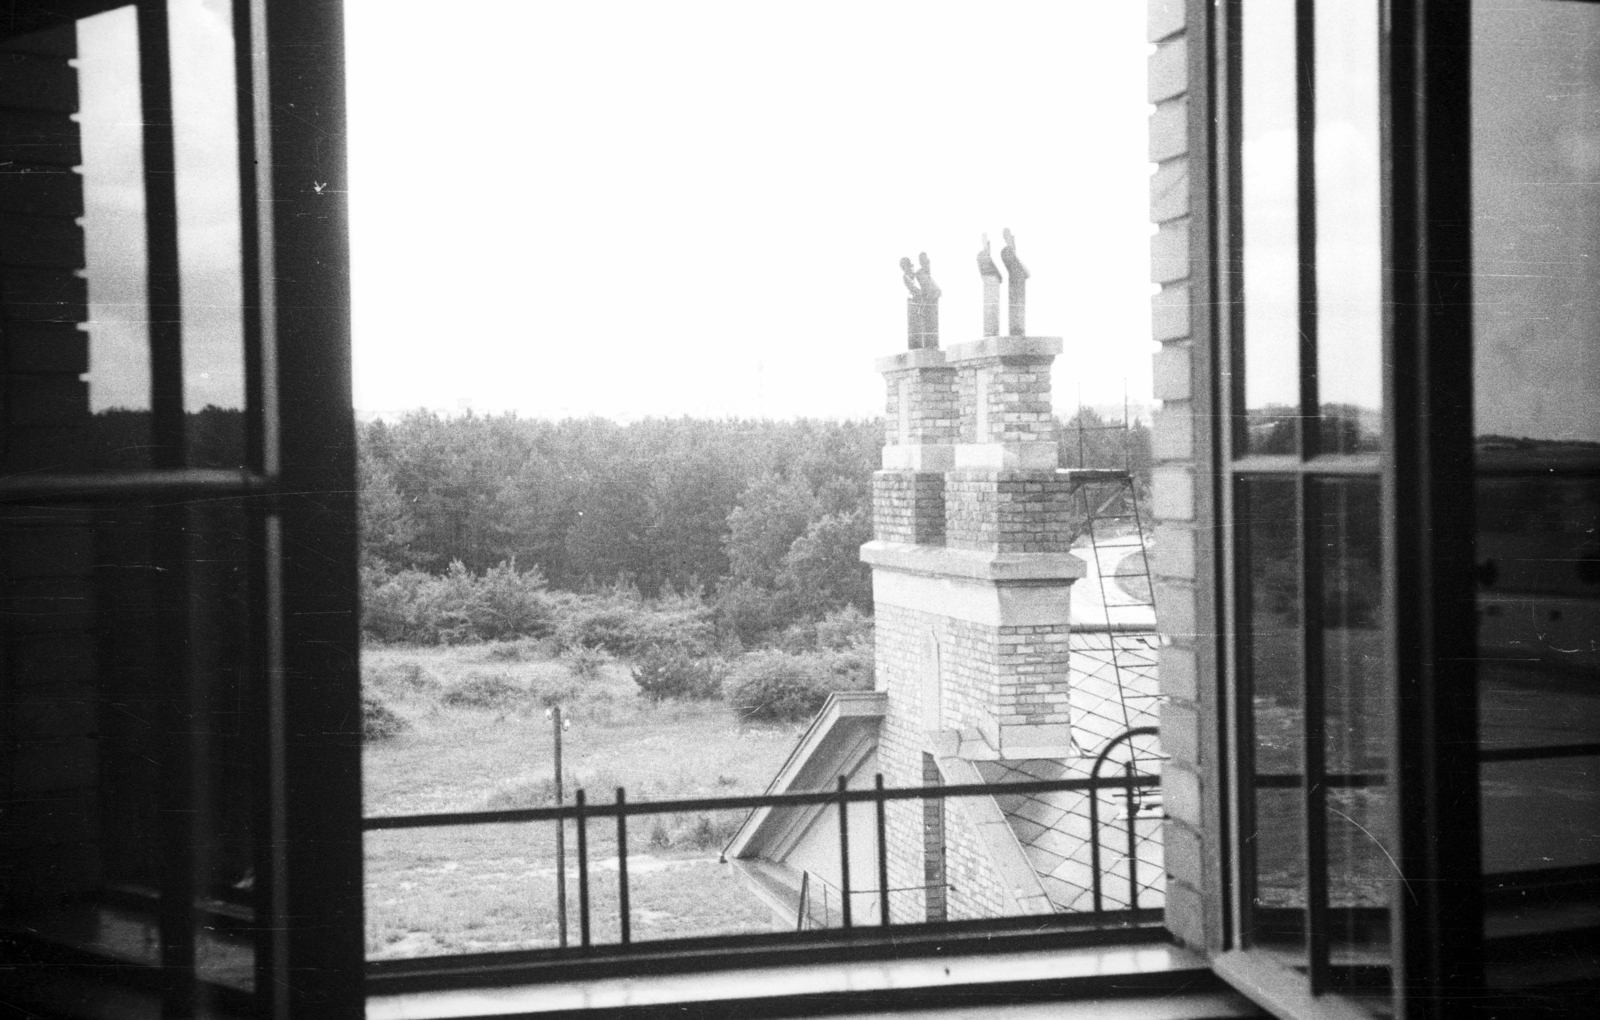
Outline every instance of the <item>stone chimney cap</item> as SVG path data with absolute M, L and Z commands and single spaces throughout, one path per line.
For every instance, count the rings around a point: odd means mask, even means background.
M 1064 345 L 1061 337 L 991 336 L 950 347 L 943 351 L 945 363 L 994 358 L 1017 357 L 1053 357 L 1060 354 Z

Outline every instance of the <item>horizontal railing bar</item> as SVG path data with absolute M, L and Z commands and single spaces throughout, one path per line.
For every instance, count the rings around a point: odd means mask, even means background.
M 940 799 L 969 796 L 1017 795 L 1069 791 L 1126 790 L 1131 783 L 1125 776 L 1114 779 L 1079 778 L 996 784 L 977 784 L 889 789 L 879 792 L 869 788 L 840 791 L 633 802 L 621 805 L 600 803 L 586 805 L 583 814 L 589 818 L 608 818 L 623 814 L 630 816 L 720 810 L 747 810 L 766 807 L 825 805 L 836 803 L 842 798 L 851 803 L 874 803 L 880 796 L 886 801 Z M 362 822 L 365 831 L 424 827 L 552 821 L 577 817 L 576 809 L 570 806 L 446 813 L 366 817 Z M 1160 776 L 1138 775 L 1131 780 L 1135 789 L 1160 786 Z
M 1328 788 L 1359 788 L 1378 787 L 1386 785 L 1386 776 L 1378 773 L 1366 774 L 1324 774 L 1323 781 Z M 1254 786 L 1259 789 L 1301 789 L 1303 785 L 1303 777 L 1299 774 L 1257 774 L 1254 779 Z
M 0 477 L 0 503 L 79 503 L 169 498 L 194 495 L 237 496 L 273 494 L 278 486 L 269 478 L 246 471 L 218 469 L 159 469 L 155 470 L 123 470 L 98 473 L 23 475 Z
M 1493 749 L 1479 751 L 1479 762 L 1506 762 L 1551 759 L 1600 755 L 1600 743 L 1556 745 L 1537 747 Z
M 1600 756 L 1600 743 L 1588 743 L 1518 748 L 1508 748 L 1480 750 L 1478 760 L 1484 763 L 1495 763 L 1557 759 L 1575 757 Z M 1328 788 L 1355 788 L 1386 786 L 1386 777 L 1379 773 L 1359 774 L 1329 774 L 1324 778 Z M 1254 780 L 1255 787 L 1263 789 L 1301 788 L 1302 778 L 1298 773 L 1257 774 Z

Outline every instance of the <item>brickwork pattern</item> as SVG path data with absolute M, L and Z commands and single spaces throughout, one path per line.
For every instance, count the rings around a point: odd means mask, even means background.
M 945 856 L 946 832 L 944 802 L 935 798 L 923 802 L 924 881 L 926 901 L 926 919 L 931 922 L 947 920 L 948 915 L 948 881 Z M 932 753 L 923 752 L 922 784 L 927 787 L 939 787 L 944 785 Z
M 1153 300 L 1153 336 L 1163 345 L 1154 362 L 1154 396 L 1162 402 L 1155 424 L 1153 501 L 1157 549 L 1169 551 L 1155 558 L 1154 592 L 1163 640 L 1159 664 L 1162 743 L 1171 756 L 1163 767 L 1167 927 L 1181 940 L 1198 948 L 1213 945 L 1220 936 L 1210 918 L 1220 902 L 1220 890 L 1208 887 L 1205 830 L 1210 791 L 1199 720 L 1220 710 L 1214 702 L 1207 704 L 1196 681 L 1203 637 L 1197 598 L 1196 500 L 1197 457 L 1205 424 L 1195 406 L 1192 296 L 1193 254 L 1208 250 L 1199 238 L 1192 238 L 1190 151 L 1190 56 L 1185 28 L 1189 6 L 1181 0 L 1148 0 L 1148 39 L 1157 46 L 1149 61 L 1147 100 L 1156 106 L 1149 125 L 1150 159 L 1159 166 L 1151 181 L 1150 218 L 1159 228 L 1151 241 L 1151 279 L 1163 288 Z
M 944 477 L 945 543 L 952 548 L 999 553 L 1069 553 L 1079 515 L 1071 483 L 1053 471 L 963 471 L 951 471 Z
M 885 373 L 886 389 L 886 444 L 895 445 L 905 442 L 915 444 L 949 444 L 957 441 L 959 425 L 955 368 L 948 367 L 932 367 Z M 902 383 L 909 403 L 909 417 L 903 424 L 901 403 Z
M 945 524 L 944 474 L 939 472 L 877 471 L 873 479 L 873 510 L 874 538 L 883 541 L 937 546 L 944 544 Z
M 1047 442 L 1056 440 L 1056 427 L 1053 416 L 1051 385 L 1051 357 L 989 358 L 960 364 L 955 386 L 960 412 L 960 443 L 1023 442 Z M 980 379 L 985 392 L 979 393 Z
M 926 667 L 927 636 L 931 630 L 939 639 L 946 676 L 954 658 L 950 618 L 882 604 L 875 613 L 875 656 L 878 686 L 888 692 L 888 711 L 879 729 L 879 766 L 889 787 L 923 786 L 923 755 L 933 750 L 920 716 L 921 687 Z M 946 898 L 946 917 L 953 919 L 999 916 L 1008 912 L 1008 900 L 989 862 L 986 849 L 970 825 L 959 802 L 950 801 L 944 810 Z M 890 887 L 906 891 L 891 894 L 891 917 L 896 923 L 926 921 L 930 904 L 922 890 L 927 878 L 924 849 L 925 819 L 923 805 L 914 801 L 889 803 L 886 818 Z M 945 683 L 945 712 L 970 712 L 971 701 L 962 697 L 957 684 Z

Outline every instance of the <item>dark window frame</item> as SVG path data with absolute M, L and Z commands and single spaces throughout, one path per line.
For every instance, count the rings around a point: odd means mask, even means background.
M 164 1015 L 192 1015 L 202 1002 L 272 1017 L 358 1017 L 364 1011 L 360 807 L 361 802 L 354 421 L 351 403 L 342 5 L 319 0 L 233 0 L 238 106 L 246 404 L 245 462 L 238 471 L 188 468 L 185 450 L 171 88 L 165 0 L 136 3 L 140 43 L 151 333 L 152 434 L 157 447 L 150 470 L 0 476 L 0 502 L 41 507 L 152 507 L 157 517 L 152 566 L 159 575 L 160 672 L 171 679 L 163 745 L 160 922 L 162 967 L 153 971 L 13 946 L 26 960 L 107 990 L 121 985 L 136 1001 L 158 1001 Z M 245 682 L 253 693 L 256 925 L 255 994 L 203 985 L 196 973 L 197 892 L 192 825 L 201 759 L 182 722 L 196 703 L 201 636 L 186 603 L 206 594 L 191 587 L 186 521 L 191 500 L 240 507 L 249 521 Z M 8 36 L 42 30 L 130 4 L 68 1 L 8 3 L 4 28 Z M 0 978 L 28 998 L 39 975 L 20 960 Z
M 1383 190 L 1384 446 L 1382 455 L 1319 455 L 1310 430 L 1301 430 L 1299 457 L 1233 456 L 1243 426 L 1232 410 L 1242 405 L 1242 225 L 1240 219 L 1240 0 L 1229 0 L 1215 10 L 1204 80 L 1217 90 L 1216 143 L 1206 151 L 1215 183 L 1219 285 L 1212 355 L 1222 377 L 1209 393 L 1225 422 L 1211 460 L 1219 489 L 1219 624 L 1231 640 L 1217 650 L 1220 744 L 1229 750 L 1217 784 L 1226 817 L 1222 871 L 1229 918 L 1215 962 L 1222 976 L 1276 1011 L 1295 1016 L 1366 1016 L 1365 1011 L 1335 994 L 1311 994 L 1314 982 L 1242 945 L 1239 919 L 1247 915 L 1245 857 L 1238 849 L 1251 828 L 1245 782 L 1253 770 L 1248 696 L 1239 684 L 1243 649 L 1234 497 L 1235 478 L 1278 477 L 1297 481 L 1304 520 L 1309 477 L 1363 475 L 1381 477 L 1387 641 L 1395 674 L 1389 771 L 1393 839 L 1407 894 L 1396 898 L 1391 916 L 1394 1001 L 1404 1017 L 1442 1017 L 1482 989 L 1475 692 L 1472 656 L 1460 650 L 1475 648 L 1472 503 L 1471 364 L 1459 338 L 1471 335 L 1469 175 L 1460 154 L 1468 136 L 1470 6 L 1426 0 L 1391 0 L 1379 8 L 1386 40 L 1380 51 L 1381 186 Z M 1314 271 L 1314 224 L 1304 219 L 1313 182 L 1300 180 L 1302 277 Z M 1303 329 L 1301 391 L 1304 414 L 1317 409 L 1309 333 Z M 1311 81 L 1305 19 L 1311 5 L 1300 0 L 1299 79 Z M 1311 100 L 1300 99 L 1300 165 L 1308 169 Z M 1313 294 L 1302 297 L 1302 321 L 1314 310 Z

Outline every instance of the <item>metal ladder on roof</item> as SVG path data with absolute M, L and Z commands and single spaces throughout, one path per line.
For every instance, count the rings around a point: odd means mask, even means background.
M 1109 656 L 1118 691 L 1118 701 L 1125 730 L 1135 728 L 1134 713 L 1129 704 L 1133 671 L 1127 659 L 1129 653 L 1117 640 L 1118 629 L 1112 609 L 1148 608 L 1154 621 L 1156 608 L 1145 533 L 1131 464 L 1128 415 L 1125 409 L 1123 423 L 1093 429 L 1105 431 L 1117 430 L 1124 432 L 1122 468 L 1070 468 L 1064 471 L 1074 483 L 1081 517 L 1071 544 L 1087 534 L 1094 563 L 1106 628 Z M 1135 552 L 1123 558 L 1118 567 L 1133 561 L 1134 570 L 1122 570 L 1109 576 L 1102 568 L 1101 550 L 1111 539 L 1131 536 L 1136 543 Z M 1079 424 L 1078 431 L 1079 465 L 1084 464 L 1084 428 Z M 1113 607 L 1111 594 L 1118 589 L 1132 601 L 1119 601 Z M 1129 753 L 1137 766 L 1138 749 L 1130 743 Z

